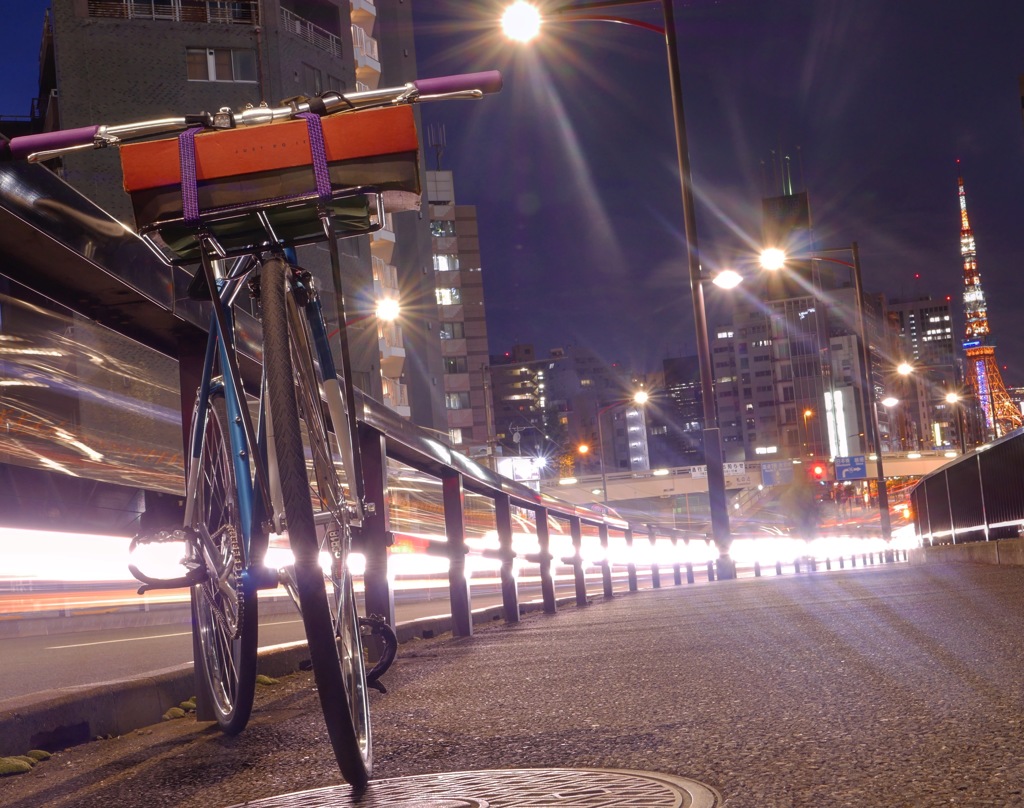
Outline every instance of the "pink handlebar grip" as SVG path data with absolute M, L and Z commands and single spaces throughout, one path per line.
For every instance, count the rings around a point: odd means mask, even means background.
M 61 130 L 33 135 L 28 135 L 12 138 L 8 145 L 9 153 L 13 159 L 25 159 L 28 155 L 38 152 L 91 144 L 100 126 L 90 126 L 75 129 Z
M 500 91 L 502 84 L 502 78 L 499 71 L 487 71 L 475 73 L 464 74 L 417 80 L 412 83 L 423 95 L 436 95 L 473 90 L 479 90 L 485 93 L 492 93 Z

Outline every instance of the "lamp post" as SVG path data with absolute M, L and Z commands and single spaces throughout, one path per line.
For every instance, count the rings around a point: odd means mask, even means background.
M 853 241 L 849 247 L 819 250 L 807 256 L 798 256 L 802 260 L 821 261 L 845 266 L 851 269 L 853 277 L 858 330 L 861 347 L 862 386 L 864 391 L 865 423 L 869 445 L 875 448 L 879 514 L 882 538 L 888 542 L 892 536 L 887 489 L 885 480 L 879 431 L 877 407 L 871 375 L 871 362 L 866 315 L 864 307 L 858 243 Z M 784 252 L 775 248 L 762 252 L 762 265 L 766 269 L 780 269 L 785 265 L 786 256 Z M 829 253 L 851 252 L 852 262 L 833 257 Z
M 735 569 L 729 555 L 731 540 L 724 472 L 724 459 L 714 396 L 714 381 L 697 238 L 696 219 L 682 94 L 673 0 L 660 0 L 664 24 L 663 28 L 641 21 L 589 12 L 628 6 L 648 5 L 655 0 L 597 0 L 593 2 L 560 5 L 544 11 L 544 17 L 561 21 L 601 21 L 625 24 L 662 34 L 665 40 L 682 203 L 688 272 L 696 335 L 704 420 L 703 443 L 707 474 L 712 537 L 719 551 L 719 578 L 735 578 Z M 542 19 L 538 11 L 524 2 L 518 2 L 506 12 L 503 24 L 508 34 L 515 23 L 515 18 L 528 29 L 526 38 L 536 34 Z

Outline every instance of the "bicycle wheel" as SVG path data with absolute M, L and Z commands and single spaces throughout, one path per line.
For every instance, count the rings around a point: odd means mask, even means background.
M 237 734 L 245 727 L 250 716 L 254 698 L 257 660 L 257 600 L 255 591 L 244 583 L 243 573 L 246 561 L 239 524 L 239 512 L 235 477 L 226 430 L 227 418 L 223 395 L 211 396 L 207 411 L 203 443 L 198 461 L 199 475 L 193 506 L 192 524 L 198 545 L 192 550 L 208 572 L 208 579 L 192 588 L 194 626 L 200 652 L 196 661 L 211 701 L 218 724 L 227 734 Z
M 368 695 L 353 586 L 346 565 L 349 543 L 342 489 L 335 470 L 329 433 L 320 400 L 321 379 L 310 352 L 310 337 L 305 317 L 286 288 L 291 270 L 283 260 L 273 259 L 264 264 L 260 281 L 267 394 L 288 535 L 295 561 L 292 573 L 308 641 L 311 663 L 328 732 L 342 776 L 356 789 L 366 785 L 373 765 Z M 313 461 L 307 470 L 303 440 L 303 431 Z

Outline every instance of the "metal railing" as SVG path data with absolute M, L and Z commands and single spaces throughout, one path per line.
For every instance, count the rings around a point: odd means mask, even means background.
M 316 47 L 325 51 L 336 57 L 342 57 L 342 45 L 340 37 L 320 27 L 284 8 L 281 8 L 281 23 L 284 30 L 297 36 Z
M 219 2 L 215 0 L 172 0 L 166 3 L 155 0 L 89 0 L 87 6 L 88 16 L 98 18 L 141 19 L 220 24 L 231 24 L 254 25 L 259 24 L 259 0 L 234 0 L 230 2 Z
M 911 491 L 910 496 L 916 534 L 923 544 L 941 544 L 991 540 L 1017 537 L 1024 525 L 1024 429 L 1013 433 L 961 456 L 921 479 Z

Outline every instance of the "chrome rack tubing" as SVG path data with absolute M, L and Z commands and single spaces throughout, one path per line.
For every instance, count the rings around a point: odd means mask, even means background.
M 341 352 L 341 384 L 347 419 L 348 443 L 351 449 L 352 469 L 346 471 L 351 473 L 350 486 L 356 506 L 356 521 L 361 525 L 363 521 L 366 506 L 365 497 L 365 486 L 360 447 L 350 347 L 346 323 L 346 306 L 343 293 L 340 254 L 337 235 L 333 231 L 333 222 L 329 208 L 322 206 L 320 214 L 324 227 L 330 234 L 328 241 L 331 263 L 331 274 L 334 287 L 338 320 L 339 341 Z M 336 431 L 340 428 L 335 424 Z
M 265 502 L 270 502 L 270 489 L 266 469 L 259 454 L 256 435 L 247 403 L 234 343 L 233 319 L 230 315 L 231 302 L 242 284 L 236 283 L 234 287 L 229 287 L 227 299 L 221 299 L 214 262 L 218 259 L 211 258 L 205 249 L 202 254 L 202 267 L 211 295 L 213 310 L 222 344 L 222 370 L 230 379 L 232 387 L 239 400 L 240 415 L 251 460 L 255 469 L 256 480 Z

